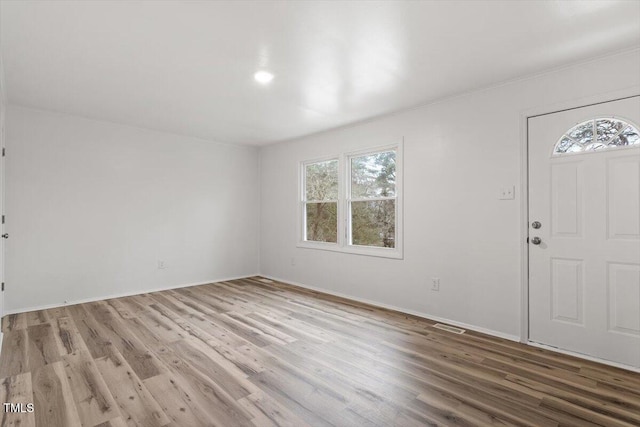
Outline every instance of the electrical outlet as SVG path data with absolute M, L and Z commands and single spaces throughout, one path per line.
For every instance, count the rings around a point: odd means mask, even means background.
M 513 200 L 515 197 L 515 187 L 513 186 L 508 186 L 500 188 L 498 199 L 502 200 Z
M 439 291 L 440 289 L 440 279 L 435 277 L 433 278 L 432 279 L 432 285 L 431 290 L 434 291 Z
M 163 261 L 159 260 L 158 263 L 158 269 L 163 269 L 167 268 L 167 265 L 165 261 Z

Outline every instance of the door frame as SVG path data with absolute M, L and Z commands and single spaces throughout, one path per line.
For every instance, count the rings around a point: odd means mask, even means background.
M 521 309 L 520 342 L 529 345 L 579 357 L 585 359 L 634 371 L 640 372 L 640 369 L 601 359 L 529 341 L 529 245 L 527 240 L 529 231 L 529 172 L 528 168 L 529 152 L 528 120 L 531 118 L 618 100 L 640 95 L 640 85 L 636 85 L 620 90 L 551 104 L 541 105 L 520 111 L 520 192 L 521 196 L 520 211 L 521 281 Z
M 6 177 L 6 159 L 4 154 L 6 143 L 6 118 L 8 106 L 8 102 L 6 94 L 6 86 L 4 76 L 4 69 L 1 54 L 0 56 L 0 152 L 0 214 L 2 217 L 2 224 L 0 224 L 0 234 L 4 234 L 5 226 L 4 216 L 6 209 L 5 199 Z M 6 264 L 5 259 L 5 239 L 0 237 L 0 278 L 3 286 L 0 292 L 0 326 L 5 313 L 4 308 L 5 294 L 4 292 Z M 3 332 L 0 328 L 0 352 L 3 339 Z

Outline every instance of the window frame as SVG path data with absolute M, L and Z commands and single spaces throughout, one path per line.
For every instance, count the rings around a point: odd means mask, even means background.
M 404 172 L 403 157 L 403 140 L 383 146 L 375 146 L 299 162 L 298 175 L 298 230 L 297 247 L 301 248 L 322 250 L 394 259 L 403 259 L 403 176 Z M 337 242 L 322 242 L 305 240 L 306 234 L 306 165 L 338 159 L 338 199 L 337 204 L 338 228 Z M 358 245 L 351 244 L 351 202 L 366 200 L 395 200 L 395 237 L 394 248 Z M 351 159 L 387 151 L 396 151 L 396 168 L 395 197 L 386 197 L 363 199 L 351 199 Z

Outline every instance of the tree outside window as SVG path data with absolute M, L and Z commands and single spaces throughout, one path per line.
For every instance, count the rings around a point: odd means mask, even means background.
M 337 243 L 338 213 L 338 159 L 308 164 L 305 167 L 305 193 L 304 197 L 305 213 L 305 241 Z
M 386 151 L 351 158 L 350 203 L 351 245 L 374 246 L 390 248 L 395 248 L 396 200 L 396 151 Z

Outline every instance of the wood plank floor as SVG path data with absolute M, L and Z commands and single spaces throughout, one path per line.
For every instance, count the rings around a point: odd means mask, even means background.
M 8 316 L 3 320 L 4 341 L 0 360 L 1 402 L 35 403 L 34 413 L 2 413 L 1 426 L 182 426 L 430 426 L 434 425 L 619 426 L 640 426 L 640 375 L 473 332 L 458 335 L 432 328 L 433 322 L 278 283 L 266 284 L 254 278 L 166 291 Z

